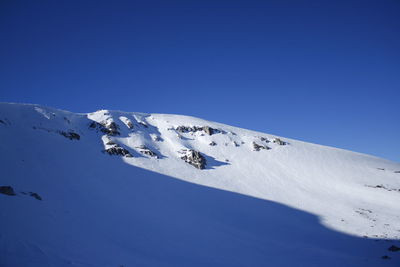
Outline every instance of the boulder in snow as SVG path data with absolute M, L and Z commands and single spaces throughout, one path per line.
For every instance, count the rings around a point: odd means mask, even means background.
M 180 152 L 186 155 L 181 156 L 181 159 L 198 169 L 204 169 L 206 165 L 206 160 L 204 156 L 199 152 L 194 150 L 188 149 L 190 150 L 183 150 Z
M 89 124 L 89 128 L 97 129 L 106 134 L 111 136 L 120 135 L 119 129 L 118 125 L 114 122 L 108 122 L 110 123 L 104 122 L 100 123 L 93 121 Z
M 286 142 L 283 141 L 279 138 L 274 138 L 273 141 L 273 143 L 275 143 L 279 145 L 286 145 Z
M 253 150 L 256 151 L 260 151 L 262 149 L 267 150 L 271 149 L 271 148 L 265 145 L 260 145 L 255 142 L 253 142 Z
M 30 196 L 33 197 L 38 200 L 42 200 L 41 196 L 38 194 L 33 192 L 29 192 Z
M 179 126 L 174 129 L 178 132 L 183 133 L 193 132 L 192 133 L 199 131 L 204 131 L 206 134 L 211 135 L 216 133 L 220 133 L 221 131 L 217 129 L 213 128 L 209 126 Z
M 126 124 L 129 129 L 133 129 L 134 126 L 132 122 L 131 121 L 127 121 L 127 123 Z
M 206 134 L 211 135 L 214 133 L 215 129 L 212 128 L 208 126 L 204 126 L 203 129 L 203 130 Z
M 71 131 L 72 132 L 68 132 L 60 131 L 60 134 L 67 138 L 71 140 L 80 140 L 80 135 L 76 133 Z
M 133 157 L 128 150 L 117 145 L 116 145 L 109 148 L 105 149 L 105 152 L 109 154 L 110 155 L 118 155 L 126 157 Z
M 139 148 L 139 152 L 146 155 L 151 156 L 149 157 L 159 158 L 158 154 L 152 151 L 147 147 L 144 145 L 142 145 L 137 148 Z
M 15 196 L 16 194 L 14 190 L 11 186 L 0 186 L 0 193 L 3 194 L 11 196 Z

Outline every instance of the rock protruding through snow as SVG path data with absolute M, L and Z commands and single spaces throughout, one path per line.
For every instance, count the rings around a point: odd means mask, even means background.
M 285 142 L 279 138 L 274 138 L 273 141 L 273 143 L 280 145 L 286 145 L 286 142 Z
M 109 154 L 110 155 L 118 155 L 126 157 L 133 157 L 129 151 L 128 150 L 117 145 L 116 145 L 109 148 L 105 149 L 105 152 Z
M 113 121 L 108 121 L 99 123 L 95 121 L 92 121 L 89 125 L 90 128 L 97 129 L 106 134 L 111 136 L 120 135 L 119 128 L 117 124 Z
M 261 149 L 266 150 L 272 149 L 266 145 L 262 145 L 258 144 L 255 142 L 253 142 L 253 150 L 256 151 L 260 151 Z
M 158 154 L 149 149 L 147 146 L 143 145 L 140 146 L 136 148 L 140 149 L 139 150 L 139 152 L 145 155 L 147 155 L 154 158 L 159 158 Z
M 14 190 L 11 186 L 0 186 L 0 193 L 3 194 L 11 196 L 15 196 L 16 194 Z
M 206 134 L 211 135 L 222 132 L 220 130 L 213 128 L 209 126 L 179 126 L 175 128 L 176 131 L 182 133 L 204 131 Z
M 42 197 L 38 194 L 34 192 L 29 192 L 29 195 L 34 198 L 38 200 L 42 200 Z
M 74 132 L 70 131 L 71 132 L 60 131 L 60 134 L 67 138 L 71 140 L 80 140 L 80 135 Z
M 200 152 L 190 149 L 184 149 L 179 152 L 185 155 L 181 156 L 181 159 L 198 169 L 204 169 L 206 165 L 206 159 Z

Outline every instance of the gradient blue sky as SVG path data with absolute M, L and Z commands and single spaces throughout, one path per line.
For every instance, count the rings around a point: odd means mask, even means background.
M 35 103 L 78 112 L 90 112 L 99 109 L 184 114 L 306 141 L 343 148 L 374 155 L 400 162 L 400 0 L 358 1 L 175 1 L 27 1 L 4 0 L 0 2 L 0 101 Z

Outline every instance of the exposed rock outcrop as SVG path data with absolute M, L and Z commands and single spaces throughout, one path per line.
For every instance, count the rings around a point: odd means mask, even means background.
M 123 148 L 118 145 L 115 144 L 115 145 L 109 148 L 105 149 L 105 152 L 109 154 L 110 155 L 118 155 L 126 157 L 133 157 L 127 149 Z
M 99 127 L 103 126 L 98 123 L 94 121 L 93 121 L 89 124 L 89 128 L 93 128 L 93 129 L 97 128 L 101 128 Z
M 391 188 L 381 184 L 379 185 L 374 185 L 376 186 L 370 185 L 365 185 L 368 187 L 374 188 L 383 189 L 387 191 L 396 191 L 400 192 L 400 187 L 399 189 L 391 187 Z
M 202 130 L 203 129 L 199 129 L 201 128 L 196 126 L 191 127 L 185 126 L 178 126 L 175 130 L 180 133 L 195 132 Z
M 158 154 L 152 151 L 147 147 L 144 145 L 140 145 L 142 146 L 136 147 L 138 148 L 140 153 L 150 156 L 150 157 L 159 158 Z
M 280 145 L 285 145 L 288 144 L 279 138 L 274 138 L 273 141 L 273 143 Z
M 120 135 L 119 129 L 118 125 L 114 122 L 110 122 L 105 125 L 106 131 L 107 129 L 107 134 L 112 135 L 112 136 L 115 135 Z
M 210 135 L 214 134 L 215 131 L 216 130 L 208 126 L 204 126 L 203 129 L 203 130 L 206 134 Z
M 106 143 L 105 142 L 106 145 L 113 146 L 117 145 L 114 141 L 110 140 Z
M 60 134 L 67 138 L 71 140 L 80 140 L 80 135 L 74 132 L 68 132 L 60 131 Z
M 260 151 L 262 149 L 267 150 L 271 149 L 271 148 L 265 145 L 261 145 L 256 143 L 257 142 L 253 142 L 253 150 L 256 151 Z
M 104 122 L 100 123 L 93 121 L 89 124 L 89 128 L 97 129 L 106 134 L 111 136 L 120 135 L 119 129 L 118 125 L 114 122 Z
M 0 186 L 0 193 L 3 194 L 11 196 L 15 196 L 16 194 L 14 190 L 11 186 Z
M 217 129 L 213 128 L 209 126 L 178 126 L 175 130 L 181 133 L 194 132 L 200 131 L 204 131 L 206 134 L 211 135 L 218 133 L 222 132 L 221 131 Z
M 14 196 L 17 195 L 14 190 L 11 186 L 0 186 L 0 193 L 3 194 L 10 196 Z M 29 195 L 32 197 L 33 197 L 38 200 L 42 200 L 41 196 L 38 194 L 34 192 L 29 192 Z M 22 194 L 27 195 L 28 193 L 26 192 L 21 192 Z
M 216 146 L 217 144 L 217 143 L 213 141 L 208 144 L 211 146 Z
M 42 200 L 41 196 L 38 194 L 33 192 L 29 192 L 30 196 L 33 197 L 38 200 Z
M 199 152 L 194 150 L 188 149 L 190 150 L 185 149 L 183 150 L 182 150 L 179 152 L 185 155 L 181 156 L 181 159 L 198 169 L 204 169 L 206 165 L 206 158 Z
M 133 129 L 134 127 L 133 123 L 131 121 L 127 121 L 126 124 L 129 129 Z

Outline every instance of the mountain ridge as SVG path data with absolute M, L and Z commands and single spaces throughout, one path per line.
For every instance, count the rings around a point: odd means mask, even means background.
M 6 143 L 1 144 L 5 173 L 0 185 L 12 186 L 18 196 L 0 195 L 0 199 L 9 202 L 17 197 L 22 199 L 16 205 L 26 212 L 22 198 L 30 197 L 34 193 L 40 195 L 42 205 L 54 205 L 48 202 L 49 196 L 62 208 L 62 202 L 56 200 L 53 190 L 63 192 L 62 188 L 55 186 L 51 177 L 60 177 L 59 182 L 74 188 L 82 183 L 88 188 L 94 187 L 104 191 L 102 186 L 113 187 L 112 172 L 127 178 L 126 183 L 132 183 L 159 192 L 145 184 L 151 180 L 177 179 L 195 186 L 204 186 L 232 193 L 218 193 L 233 199 L 230 194 L 238 194 L 270 203 L 264 205 L 283 205 L 318 217 L 324 228 L 362 239 L 377 239 L 398 242 L 400 229 L 400 209 L 397 204 L 400 198 L 400 164 L 365 154 L 295 140 L 182 115 L 136 113 L 104 110 L 88 113 L 74 113 L 36 105 L 4 104 L 0 105 L 0 135 Z M 194 202 L 201 215 L 198 220 L 210 222 L 206 212 L 208 199 L 194 200 L 183 192 L 173 189 L 174 194 L 167 197 L 178 207 L 191 214 L 190 208 L 181 206 L 176 196 L 184 194 L 189 203 Z M 226 219 L 237 211 L 227 203 L 219 204 L 218 211 L 223 214 L 224 230 L 231 224 L 235 225 L 233 233 L 243 235 L 243 229 L 249 228 Z M 253 234 L 265 233 L 265 229 L 257 224 L 258 218 L 267 224 L 267 216 L 252 212 L 248 223 L 257 225 Z M 280 219 L 274 227 L 284 224 L 298 230 L 296 235 L 304 231 L 318 239 L 318 235 L 307 230 L 310 226 L 305 218 L 304 228 Z M 136 206 L 136 210 L 146 215 L 147 219 L 161 235 L 165 235 L 162 224 L 155 224 L 145 207 Z M 386 261 L 376 254 L 370 260 L 375 264 L 391 264 L 399 254 L 392 252 L 390 261 Z M 165 266 L 182 263 L 161 247 L 165 254 Z M 233 266 L 234 262 L 225 251 L 219 257 L 222 265 Z M 150 251 L 156 244 L 141 245 L 134 240 L 126 240 L 127 244 Z M 46 213 L 41 207 L 34 207 L 45 216 L 59 216 L 68 220 L 68 216 L 54 211 Z M 356 266 L 355 262 L 368 264 L 369 256 L 361 253 L 355 261 L 345 266 Z M 22 221 L 8 217 L 9 232 L 17 231 L 12 226 L 15 222 L 28 228 Z M 329 234 L 330 238 L 314 243 L 330 251 L 327 244 L 337 236 Z M 148 181 L 144 178 L 139 182 L 128 179 L 132 174 L 152 178 Z M 259 249 L 270 256 L 271 247 L 263 244 Z M 151 266 L 151 254 L 146 257 L 141 254 L 144 260 L 143 264 Z M 196 243 L 195 247 L 210 254 L 209 248 Z M 96 262 L 92 257 L 75 255 L 70 257 L 85 258 L 90 262 Z M 168 210 L 180 218 L 185 214 L 175 214 L 173 204 Z M 295 242 L 307 244 L 307 239 L 295 238 Z M 187 251 L 192 259 L 201 260 L 193 252 Z M 57 251 L 52 259 L 56 262 L 62 253 Z M 219 236 L 216 226 L 212 223 L 212 233 Z M 35 186 L 35 179 L 39 180 L 45 189 Z M 230 239 L 231 235 L 224 235 L 223 239 L 215 239 L 225 245 L 221 240 Z M 203 255 L 207 262 L 213 266 L 210 256 Z M 292 240 L 278 228 L 285 240 Z M 35 243 L 40 244 L 40 237 L 31 238 Z M 264 204 L 253 203 L 263 211 Z M 307 257 L 311 266 L 313 251 Z M 119 205 L 110 204 L 123 214 Z M 256 246 L 266 240 L 247 244 Z M 245 219 L 235 214 L 236 219 L 240 222 Z M 335 253 L 320 260 L 332 259 Z M 102 169 L 107 175 L 99 173 L 96 168 Z M 137 188 L 131 188 L 135 194 L 140 193 Z M 136 199 L 132 197 L 119 196 L 128 200 Z M 71 172 L 80 179 L 65 174 Z M 281 266 L 289 266 L 294 262 L 287 262 Z M 116 190 L 127 191 L 119 185 Z M 243 255 L 240 261 L 250 259 Z M 85 164 L 92 167 L 84 171 Z M 83 203 L 86 198 L 78 194 Z M 175 222 L 171 220 L 169 224 L 175 227 Z M 115 216 L 120 213 L 108 211 Z M 157 182 L 151 185 L 158 189 Z M 214 219 L 217 214 L 208 214 Z M 64 172 L 58 174 L 57 167 Z M 60 225 L 65 225 L 65 221 L 59 221 Z M 29 184 L 36 189 L 26 188 Z M 69 165 L 76 170 L 68 170 Z M 64 191 L 63 200 L 68 195 Z M 252 211 L 252 206 L 244 205 Z M 47 239 L 47 249 L 51 242 Z M 177 233 L 178 239 L 184 238 Z M 92 182 L 86 184 L 86 178 Z M 212 240 L 205 232 L 201 232 Z M 155 209 L 162 214 L 162 210 Z

